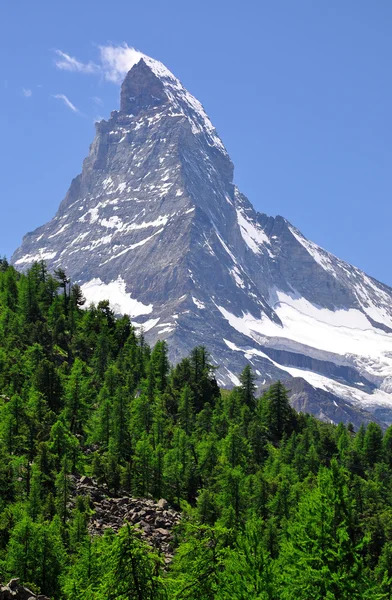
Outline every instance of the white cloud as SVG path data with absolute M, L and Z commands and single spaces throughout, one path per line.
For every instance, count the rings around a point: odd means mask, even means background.
M 80 113 L 79 109 L 70 101 L 66 95 L 62 94 L 55 94 L 57 95 L 53 95 L 53 97 L 62 101 L 63 101 L 66 106 L 74 112 L 76 113 Z
M 22 91 L 23 95 L 27 98 L 31 97 L 32 95 L 32 90 L 28 88 L 23 88 Z
M 143 56 L 143 54 L 134 48 L 130 47 L 126 44 L 123 44 L 119 46 L 108 45 L 99 47 L 100 51 L 101 67 L 104 75 L 107 80 L 116 83 L 120 83 L 126 74 L 134 65 L 138 63 Z
M 92 99 L 95 105 L 99 106 L 103 106 L 103 100 L 99 97 L 96 96 L 92 97 Z
M 73 72 L 77 72 L 87 74 L 100 75 L 110 82 L 121 83 L 127 73 L 144 55 L 139 51 L 131 47 L 124 43 L 120 45 L 111 45 L 99 46 L 100 58 L 99 64 L 91 62 L 85 63 L 60 50 L 54 50 L 57 56 L 54 62 L 57 68 Z
M 55 50 L 55 52 L 59 58 L 56 58 L 54 62 L 55 62 L 56 67 L 62 70 L 91 74 L 100 73 L 100 67 L 93 62 L 83 63 L 75 58 L 60 50 Z

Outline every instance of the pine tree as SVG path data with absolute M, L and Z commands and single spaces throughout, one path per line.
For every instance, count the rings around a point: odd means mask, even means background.
M 163 590 L 159 575 L 160 561 L 138 537 L 128 524 L 122 528 L 110 547 L 110 551 L 106 556 L 108 568 L 98 589 L 96 598 L 109 598 L 114 597 L 120 600 L 163 600 Z
M 143 497 L 147 496 L 152 492 L 153 478 L 153 449 L 147 435 L 144 433 L 140 440 L 137 442 L 133 459 L 133 488 L 138 496 Z
M 71 433 L 81 434 L 83 430 L 83 423 L 87 422 L 90 405 L 91 392 L 89 376 L 89 370 L 84 362 L 77 358 L 72 367 L 70 375 L 65 387 L 65 416 Z
M 179 400 L 178 413 L 178 422 L 180 426 L 185 430 L 186 435 L 190 435 L 192 428 L 194 420 L 193 404 L 192 393 L 190 388 L 187 384 L 183 389 Z
M 127 391 L 125 387 L 118 387 L 114 395 L 112 405 L 112 417 L 111 415 L 112 429 L 111 444 L 110 446 L 112 453 L 126 461 L 130 459 L 131 453 L 130 422 L 129 401 Z
M 225 556 L 225 547 L 228 543 L 229 537 L 227 530 L 221 527 L 214 527 L 189 525 L 186 531 L 185 540 L 178 549 L 173 562 L 172 579 L 169 589 L 169 597 L 174 600 L 213 600 L 218 599 Z
M 240 393 L 241 402 L 247 406 L 248 406 L 252 413 L 255 411 L 256 405 L 256 396 L 255 398 L 256 387 L 255 382 L 256 378 L 249 364 L 248 363 L 243 370 L 240 376 L 240 380 L 241 384 L 239 389 Z
M 366 463 L 372 468 L 375 464 L 375 463 L 381 460 L 383 455 L 383 436 L 381 428 L 378 424 L 372 422 L 367 426 L 363 444 L 363 450 Z
M 68 461 L 65 457 L 62 463 L 62 467 L 56 478 L 55 484 L 56 494 L 56 507 L 57 513 L 63 524 L 65 524 L 69 515 L 68 503 L 69 501 L 71 486 L 69 475 L 69 465 Z
M 167 343 L 163 340 L 156 343 L 151 354 L 149 376 L 154 382 L 154 387 L 161 393 L 163 393 L 167 385 L 169 370 L 168 352 Z
M 389 426 L 387 430 L 385 432 L 383 438 L 383 455 L 385 460 L 389 467 L 390 468 L 392 468 L 392 426 Z
M 214 367 L 210 362 L 210 358 L 209 354 L 204 346 L 198 346 L 192 350 L 190 357 L 190 362 L 192 382 L 192 389 L 194 397 L 194 405 L 196 413 L 202 410 L 204 405 L 207 403 L 213 405 L 220 394 L 218 385 L 214 376 Z
M 278 381 L 270 387 L 263 399 L 264 407 L 264 417 L 266 426 L 273 441 L 280 441 L 284 434 L 289 435 L 295 428 L 295 412 L 289 404 L 287 392 L 282 383 Z
M 61 402 L 62 390 L 61 381 L 54 363 L 46 358 L 42 358 L 37 365 L 32 376 L 33 384 L 37 391 L 41 393 L 47 402 L 50 409 L 55 412 L 58 412 L 61 407 Z
M 185 433 L 181 428 L 176 427 L 174 431 L 172 448 L 165 454 L 164 478 L 166 485 L 166 495 L 168 499 L 174 501 L 179 505 L 182 497 L 187 497 L 190 484 L 191 468 L 192 457 L 189 442 Z
M 364 597 L 369 599 L 384 600 L 390 600 L 392 597 L 392 544 L 389 540 L 384 546 L 382 552 L 375 570 L 375 583 L 369 587 L 368 593 Z
M 224 439 L 222 443 L 223 455 L 228 464 L 233 468 L 239 466 L 244 466 L 248 461 L 250 454 L 249 442 L 241 435 L 240 427 L 237 425 L 232 425 L 229 430 L 228 434 Z
M 37 466 L 34 463 L 33 467 L 30 487 L 28 503 L 28 513 L 34 522 L 37 519 L 41 512 L 42 508 L 42 475 Z
M 33 523 L 31 519 L 26 516 L 13 529 L 7 551 L 6 566 L 8 576 L 19 575 L 22 583 L 35 585 L 45 594 L 56 597 L 60 596 L 60 577 L 65 561 L 65 554 L 58 523 L 55 519 L 50 523 Z
M 327 598 L 344 598 L 361 599 L 366 586 L 360 549 L 351 538 L 351 522 L 353 506 L 349 496 L 345 474 L 334 461 L 330 470 L 324 468 L 319 471 L 317 487 L 306 494 L 299 503 L 298 517 L 288 525 L 288 537 L 283 546 L 281 562 L 283 568 L 281 582 L 281 598 L 291 598 L 320 600 Z
M 224 526 L 228 528 L 236 528 L 242 524 L 244 517 L 244 511 L 246 506 L 245 493 L 245 475 L 243 470 L 240 466 L 234 467 L 226 466 L 223 470 L 219 480 L 221 492 L 219 495 L 219 501 L 222 508 L 222 516 L 221 521 Z
M 87 526 L 90 515 L 90 510 L 88 504 L 88 499 L 79 496 L 76 501 L 76 505 L 71 517 L 69 528 L 69 539 L 70 547 L 73 549 L 74 553 L 86 539 L 88 532 Z
M 259 520 L 250 520 L 246 525 L 243 532 L 239 534 L 233 549 L 227 552 L 223 566 L 218 595 L 219 600 L 246 600 L 253 598 L 260 600 L 277 600 L 275 577 L 273 563 L 270 556 L 266 551 L 263 544 L 263 537 L 264 523 Z

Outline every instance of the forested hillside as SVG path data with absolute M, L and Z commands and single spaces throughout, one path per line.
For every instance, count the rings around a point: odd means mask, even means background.
M 20 577 L 23 584 L 56 600 L 156 599 L 277 600 L 392 598 L 392 427 L 384 433 L 374 422 L 354 432 L 353 427 L 327 425 L 310 416 L 296 413 L 289 405 L 285 388 L 278 381 L 260 398 L 256 395 L 252 368 L 246 367 L 240 376 L 241 385 L 231 391 L 219 390 L 206 348 L 198 347 L 174 368 L 168 363 L 166 342 L 159 341 L 151 350 L 126 316 L 116 319 L 107 302 L 86 308 L 79 286 L 71 284 L 61 269 L 51 276 L 43 263 L 34 264 L 26 274 L 20 274 L 4 260 L 0 261 L 0 579 L 4 584 L 10 577 Z M 125 523 L 117 534 L 108 528 L 103 535 L 90 536 L 88 526 L 94 516 L 95 503 L 75 492 L 75 479 L 87 475 L 111 497 L 164 498 L 183 515 L 173 538 L 174 559 L 170 562 L 143 540 L 137 528 Z

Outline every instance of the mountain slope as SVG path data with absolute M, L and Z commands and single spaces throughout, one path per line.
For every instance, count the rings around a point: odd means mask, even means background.
M 174 362 L 188 353 L 195 344 L 206 344 L 219 368 L 217 377 L 221 385 L 237 384 L 237 374 L 250 360 L 262 386 L 278 378 L 288 382 L 295 402 L 318 414 L 326 419 L 358 422 L 369 419 L 369 411 L 386 423 L 392 422 L 392 290 L 312 243 L 282 217 L 272 218 L 257 212 L 233 184 L 233 164 L 202 106 L 161 63 L 143 55 L 128 73 L 122 85 L 120 110 L 96 125 L 96 136 L 80 175 L 75 178 L 54 219 L 26 236 L 11 260 L 17 268 L 26 268 L 36 260 L 45 259 L 51 269 L 61 266 L 81 286 L 89 302 L 109 298 L 116 311 L 129 313 L 137 324 L 142 325 L 150 342 L 167 338 Z

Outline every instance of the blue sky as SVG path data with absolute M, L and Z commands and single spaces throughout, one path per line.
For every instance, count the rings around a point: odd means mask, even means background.
M 184 84 L 202 102 L 235 163 L 235 181 L 260 212 L 283 215 L 313 241 L 392 286 L 391 124 L 392 88 L 390 63 L 392 54 L 392 3 L 388 0 L 328 0 L 242 0 L 200 0 L 196 3 L 174 0 L 166 1 L 38 0 L 0 0 L 0 76 L 1 184 L 0 254 L 10 256 L 24 234 L 53 217 L 73 178 L 78 174 L 94 135 L 94 119 L 107 116 L 119 105 L 119 86 L 93 66 L 100 63 L 101 48 L 126 43 L 163 62 Z M 62 58 L 58 50 L 91 67 L 75 73 L 55 66 Z

